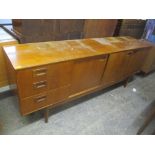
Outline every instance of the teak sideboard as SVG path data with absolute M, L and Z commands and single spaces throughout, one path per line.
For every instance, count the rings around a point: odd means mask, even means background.
M 12 89 L 18 94 L 20 111 L 23 116 L 45 108 L 45 121 L 48 122 L 48 108 L 60 105 L 90 93 L 103 89 L 119 82 L 127 80 L 131 76 L 141 70 L 144 60 L 150 49 L 151 45 L 147 42 L 143 40 L 139 40 L 129 37 L 110 37 L 106 38 L 96 38 L 76 40 L 57 41 L 34 43 L 16 45 L 3 47 L 6 58 L 10 87 Z

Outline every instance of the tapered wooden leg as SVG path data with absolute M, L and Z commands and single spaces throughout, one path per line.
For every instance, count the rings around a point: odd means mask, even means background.
M 45 123 L 48 123 L 48 119 L 49 109 L 47 107 L 44 112 Z
M 149 115 L 144 122 L 144 123 L 140 128 L 137 133 L 137 135 L 140 135 L 144 130 L 150 122 L 151 122 L 155 115 L 155 108 Z
M 125 80 L 124 87 L 126 87 L 129 81 L 130 77 L 129 77 Z

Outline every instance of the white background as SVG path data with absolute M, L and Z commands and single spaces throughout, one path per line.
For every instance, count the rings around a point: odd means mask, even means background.
M 148 155 L 155 154 L 154 136 L 93 136 L 53 136 L 47 135 L 49 136 L 0 136 L 0 155 L 7 155 L 5 154 L 14 155 L 49 155 L 47 154 L 55 155 L 59 154 L 66 155 L 104 155 L 116 155 L 114 154 L 123 155 Z M 106 0 L 108 1 L 100 0 L 54 0 L 56 1 L 48 0 L 24 0 L 4 0 L 0 2 L 0 19 L 17 19 L 23 18 L 30 19 L 30 18 L 34 19 L 38 18 L 39 19 L 59 19 L 57 18 L 63 19 L 67 18 L 78 19 L 92 19 L 96 18 L 111 19 L 151 19 L 155 18 L 154 4 L 152 0 L 142 1 L 144 0 Z

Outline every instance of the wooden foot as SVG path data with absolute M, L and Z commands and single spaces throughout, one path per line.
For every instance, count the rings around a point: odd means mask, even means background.
M 140 135 L 148 125 L 152 120 L 154 118 L 155 114 L 155 108 L 149 115 L 144 122 L 144 123 L 140 128 L 137 133 L 137 135 Z
M 124 87 L 126 87 L 129 81 L 130 77 L 129 77 L 125 80 Z
M 47 107 L 44 112 L 45 123 L 48 123 L 48 119 L 49 109 Z

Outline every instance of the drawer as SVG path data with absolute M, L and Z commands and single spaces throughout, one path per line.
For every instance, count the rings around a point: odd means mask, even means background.
M 61 88 L 52 90 L 52 91 L 45 92 L 37 95 L 31 96 L 33 97 L 28 97 L 24 99 L 21 99 L 20 102 L 20 110 L 22 115 L 25 115 L 44 108 L 44 107 L 48 107 L 46 106 L 57 104 L 57 103 L 62 101 L 68 98 L 70 90 L 70 86 L 68 85 L 69 86 L 65 86 Z
M 52 89 L 56 89 L 60 87 L 62 87 L 69 84 L 71 80 L 70 81 L 71 75 L 71 66 L 69 62 L 64 62 L 62 63 L 52 64 L 50 65 L 32 68 L 23 70 L 19 70 L 17 73 L 17 83 L 19 95 L 22 98 L 30 97 L 31 96 L 41 93 L 45 91 L 48 91 Z
M 45 66 L 45 67 L 29 68 L 31 69 L 19 70 L 17 73 L 17 78 L 18 82 L 20 82 L 22 84 L 27 84 L 28 82 L 31 83 L 37 81 L 41 81 L 47 79 L 47 78 L 49 75 L 49 66 Z
M 41 67 L 28 69 L 24 70 L 19 70 L 17 73 L 17 80 L 18 92 L 21 98 L 23 98 L 35 95 L 36 94 L 38 94 L 48 90 L 48 83 L 47 78 L 49 75 L 49 71 L 48 66 L 44 66 L 46 67 Z
M 44 93 L 30 97 L 24 99 L 20 101 L 20 105 L 21 103 L 20 108 L 21 114 L 24 115 L 28 114 L 34 111 L 36 111 L 48 105 L 49 103 L 48 101 L 50 96 L 49 93 L 46 92 Z
M 45 67 L 35 68 L 31 70 L 31 75 L 34 81 L 36 80 L 36 81 L 44 79 L 46 79 L 49 71 L 48 67 L 49 68 L 47 65 L 46 67 L 44 66 Z
M 48 82 L 47 80 L 44 80 L 40 81 L 30 81 L 26 82 L 27 84 L 18 85 L 18 91 L 19 95 L 23 98 L 35 95 L 36 94 L 38 94 L 48 90 Z

